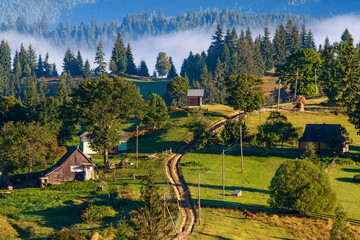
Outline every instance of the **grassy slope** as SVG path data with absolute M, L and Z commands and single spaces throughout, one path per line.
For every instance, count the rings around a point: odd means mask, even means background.
M 202 208 L 202 223 L 200 226 L 196 224 L 194 232 L 189 239 L 201 239 L 205 240 L 218 239 L 289 239 L 296 239 L 284 228 L 273 226 L 269 224 L 254 220 L 249 220 L 245 219 L 241 213 L 235 211 L 205 208 Z

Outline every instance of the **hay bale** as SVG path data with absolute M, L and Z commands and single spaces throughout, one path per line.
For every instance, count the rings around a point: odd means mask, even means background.
M 90 240 L 98 240 L 100 235 L 99 234 L 98 232 L 94 232 L 91 237 Z

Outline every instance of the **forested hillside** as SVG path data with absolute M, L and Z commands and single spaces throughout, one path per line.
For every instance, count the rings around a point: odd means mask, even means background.
M 291 14 L 276 14 L 272 13 L 266 14 L 249 14 L 234 10 L 230 11 L 226 9 L 221 11 L 216 9 L 187 13 L 182 13 L 175 17 L 166 17 L 161 10 L 155 16 L 150 16 L 145 12 L 133 15 L 126 15 L 121 23 L 115 21 L 102 23 L 98 22 L 94 16 L 90 22 L 82 22 L 77 26 L 68 22 L 64 23 L 60 22 L 52 31 L 49 27 L 49 20 L 45 17 L 33 24 L 27 24 L 26 18 L 18 17 L 15 23 L 10 18 L 1 25 L 0 32 L 15 31 L 24 34 L 29 34 L 35 37 L 44 38 L 58 47 L 83 48 L 87 48 L 94 49 L 100 39 L 104 45 L 113 44 L 118 32 L 120 32 L 125 41 L 138 39 L 145 36 L 155 36 L 168 33 L 198 28 L 205 30 L 212 30 L 218 24 L 224 28 L 229 27 L 240 27 L 244 28 L 248 27 L 252 28 L 263 29 L 263 26 L 277 26 L 282 23 L 286 23 L 291 17 L 297 26 L 301 26 L 310 22 L 310 17 L 301 15 L 292 16 Z
M 48 17 L 52 22 L 58 19 L 64 10 L 70 10 L 76 6 L 96 2 L 96 0 L 25 0 L 27 1 L 19 0 L 0 0 L 0 21 L 6 21 L 8 16 L 9 15 L 15 19 L 20 16 L 25 18 L 29 22 L 35 22 L 44 15 Z

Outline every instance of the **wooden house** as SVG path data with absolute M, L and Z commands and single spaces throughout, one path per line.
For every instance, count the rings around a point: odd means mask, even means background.
M 190 91 L 189 89 L 187 94 L 188 100 L 188 106 L 191 107 L 201 107 L 202 105 L 202 99 L 204 95 L 204 89 L 191 89 Z
M 342 153 L 345 153 L 349 151 L 349 147 L 345 137 L 342 133 L 342 128 L 340 124 L 307 124 L 303 136 L 298 140 L 299 144 L 299 150 L 303 153 L 306 149 L 307 143 L 313 143 L 317 153 L 329 153 L 330 147 L 330 143 L 336 139 L 340 139 L 340 143 L 342 141 L 344 147 L 343 148 Z
M 88 137 L 88 132 L 83 132 L 85 133 L 78 134 L 80 138 L 80 149 L 86 154 L 95 154 L 98 152 L 93 150 L 92 150 L 90 146 L 90 141 L 91 141 Z M 115 145 L 113 149 L 109 150 L 109 153 L 116 153 L 124 151 L 128 150 L 127 149 L 127 141 L 129 140 L 129 136 L 124 132 L 122 132 L 118 135 L 120 135 L 120 141 Z
M 94 172 L 95 164 L 91 161 L 91 157 L 86 155 L 78 148 L 74 147 L 69 150 L 56 164 L 48 169 L 43 173 L 43 177 L 40 178 L 40 182 L 41 188 L 49 184 L 59 184 L 65 181 L 72 181 L 77 180 L 82 181 L 87 180 L 94 179 Z
M 0 172 L 0 189 L 10 190 L 13 189 L 13 185 L 10 180 L 4 173 Z

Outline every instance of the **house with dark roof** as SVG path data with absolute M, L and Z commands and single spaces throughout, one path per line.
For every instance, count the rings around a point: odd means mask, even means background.
M 202 99 L 204 95 L 204 89 L 191 89 L 187 91 L 188 102 L 188 106 L 191 107 L 201 107 L 202 105 Z
M 92 162 L 91 158 L 82 152 L 79 148 L 74 147 L 69 149 L 67 153 L 54 165 L 43 172 L 43 177 L 40 178 L 40 183 L 41 187 L 47 186 L 49 184 L 60 184 L 64 181 L 72 181 L 77 180 L 82 181 L 86 180 L 95 179 L 94 174 L 94 169 L 96 165 Z
M 84 132 L 77 135 L 80 137 L 80 149 L 86 154 L 96 154 L 97 152 L 98 151 L 94 151 L 90 146 L 90 141 L 91 141 L 88 136 L 88 132 Z M 116 153 L 124 151 L 128 150 L 127 149 L 127 143 L 129 139 L 129 136 L 124 132 L 120 132 L 122 133 L 119 133 L 120 138 L 119 142 L 115 145 L 113 149 L 109 150 L 109 153 Z
M 13 189 L 13 185 L 10 180 L 9 177 L 7 177 L 4 173 L 0 172 L 0 189 L 4 189 L 9 190 Z
M 308 143 L 313 143 L 317 153 L 329 153 L 330 148 L 330 144 L 336 141 L 342 144 L 343 148 L 342 153 L 345 153 L 349 151 L 349 147 L 346 138 L 342 132 L 342 128 L 340 124 L 307 124 L 303 136 L 298 140 L 299 144 L 299 151 L 304 152 Z

